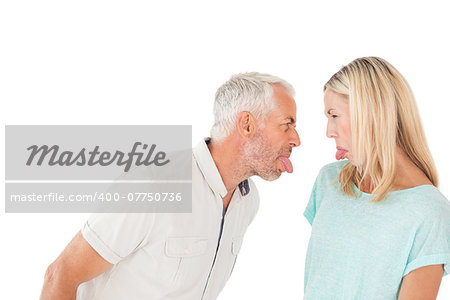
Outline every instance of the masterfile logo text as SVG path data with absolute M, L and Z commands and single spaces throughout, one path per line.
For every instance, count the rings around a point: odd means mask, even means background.
M 5 129 L 6 159 L 5 212 L 189 212 L 191 208 L 191 169 L 192 163 L 191 140 L 191 126 L 169 125 L 124 126 L 110 125 L 91 126 L 83 125 L 47 125 L 43 126 L 21 125 L 7 125 Z

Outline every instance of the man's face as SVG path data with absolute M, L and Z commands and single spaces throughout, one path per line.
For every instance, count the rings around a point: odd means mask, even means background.
M 257 175 L 266 180 L 274 180 L 280 177 L 281 173 L 285 171 L 292 173 L 293 168 L 289 158 L 292 148 L 300 145 L 300 141 L 299 136 L 295 128 L 296 120 L 296 104 L 292 97 L 281 85 L 273 84 L 274 98 L 277 107 L 270 112 L 265 121 L 265 125 L 264 129 L 259 129 L 248 143 L 244 147 L 243 151 L 247 161 L 247 167 L 249 167 L 253 175 Z

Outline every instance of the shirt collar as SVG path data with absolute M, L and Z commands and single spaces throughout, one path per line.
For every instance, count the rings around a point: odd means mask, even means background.
M 210 141 L 210 138 L 206 138 L 200 142 L 193 150 L 193 154 L 196 161 L 208 184 L 213 191 L 221 196 L 223 199 L 228 193 L 218 170 L 210 153 L 209 149 L 207 145 Z M 246 196 L 250 191 L 249 183 L 247 179 L 242 182 L 238 186 L 242 196 Z
M 240 183 L 239 186 L 240 191 L 242 196 L 246 196 L 250 191 L 250 187 L 249 184 L 248 179 L 246 179 Z

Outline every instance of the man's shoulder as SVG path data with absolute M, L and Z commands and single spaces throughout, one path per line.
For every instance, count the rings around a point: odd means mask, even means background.
M 256 203 L 256 205 L 259 205 L 259 193 L 256 185 L 252 179 L 248 177 L 247 181 L 249 190 L 247 195 L 246 195 L 243 197 L 250 199 L 247 201 L 252 201 Z
M 252 205 L 256 213 L 259 207 L 260 199 L 259 192 L 256 185 L 252 179 L 248 178 L 248 182 L 250 189 L 250 193 L 247 195 L 249 199 L 248 200 L 252 202 Z
M 248 183 L 249 187 L 250 187 L 250 191 L 254 193 L 255 195 L 255 196 L 259 197 L 259 195 L 256 184 L 255 185 L 254 181 L 250 178 L 247 179 Z
M 249 179 L 246 179 L 248 186 L 249 190 L 248 192 L 243 198 L 241 202 L 246 206 L 247 211 L 250 218 L 249 224 L 251 223 L 255 216 L 259 208 L 260 200 L 258 191 L 256 185 L 252 179 L 248 178 Z

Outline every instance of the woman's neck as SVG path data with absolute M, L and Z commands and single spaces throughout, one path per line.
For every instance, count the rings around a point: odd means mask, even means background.
M 394 183 L 393 190 L 398 190 L 407 189 L 422 185 L 432 185 L 432 183 L 419 167 L 416 166 L 409 158 L 400 147 L 397 147 L 396 156 L 396 174 Z
M 392 187 L 392 191 L 399 190 L 407 189 L 422 185 L 432 185 L 431 181 L 428 178 L 409 158 L 400 147 L 397 146 L 395 157 L 395 166 L 396 170 L 395 179 Z M 373 181 L 370 177 L 366 177 L 361 181 L 360 190 L 366 193 L 372 193 L 375 188 Z

